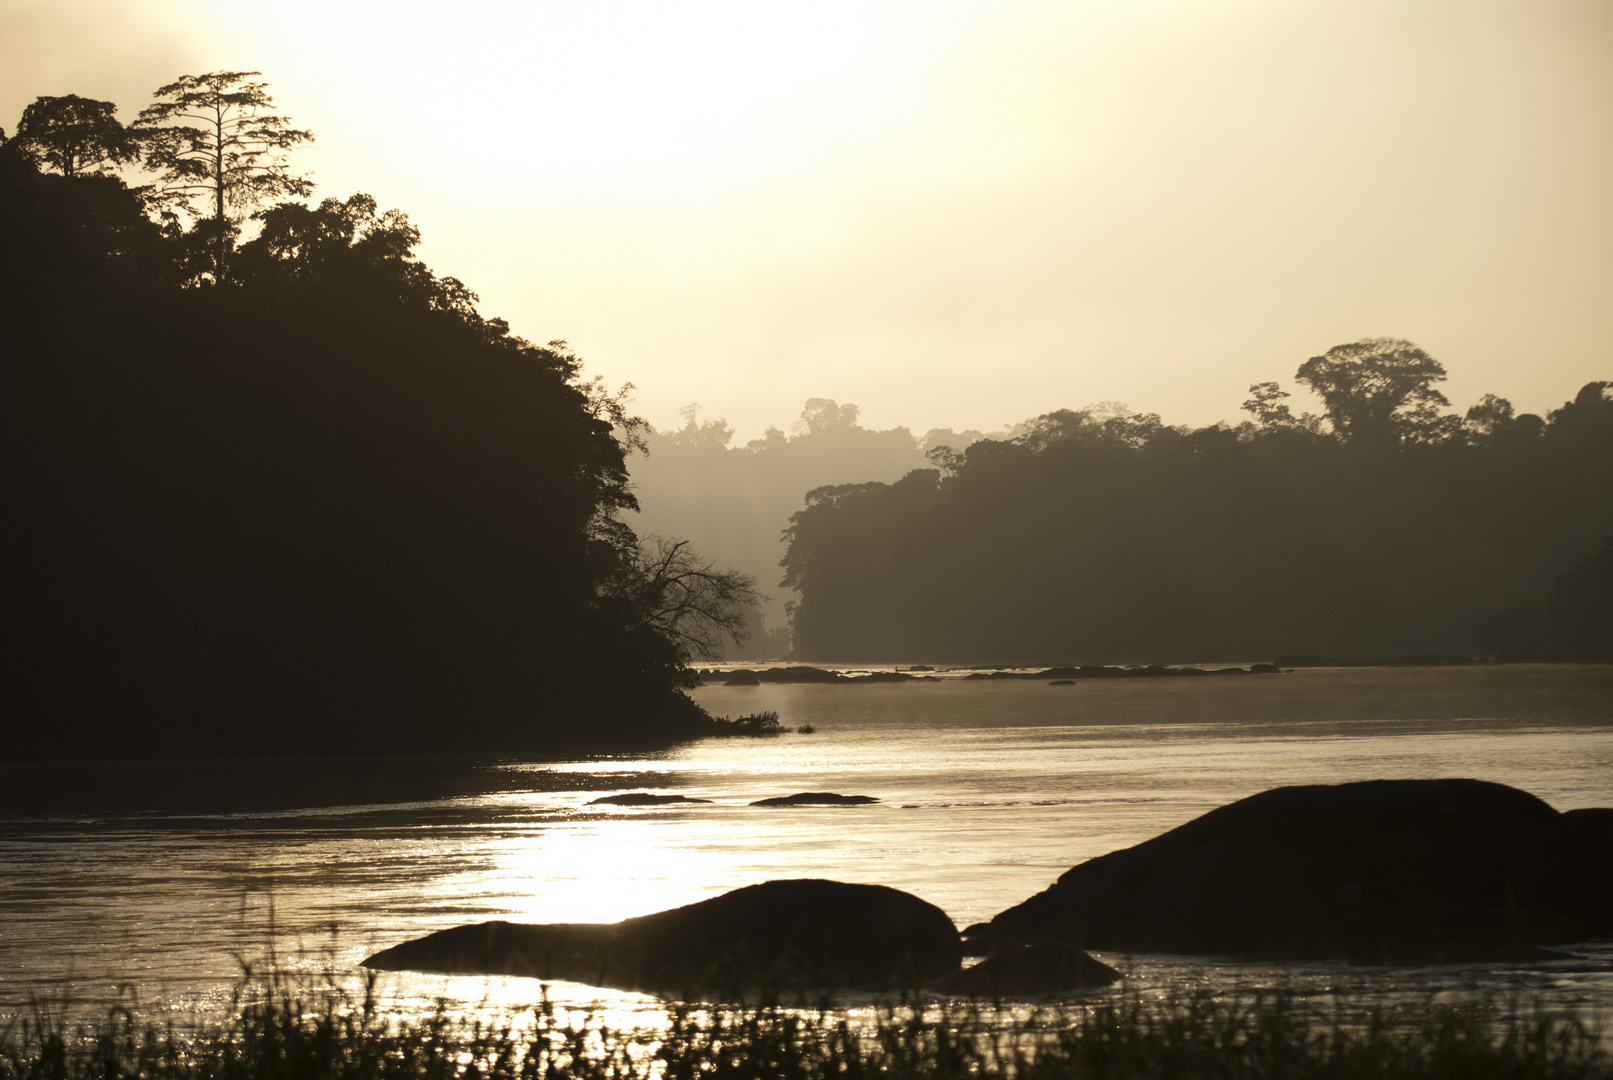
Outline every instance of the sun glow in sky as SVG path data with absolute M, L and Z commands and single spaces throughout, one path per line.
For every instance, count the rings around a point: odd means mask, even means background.
M 1302 5 L 1271 0 L 816 0 L 812 3 L 470 0 L 452 7 L 401 0 L 0 0 L 0 123 L 9 128 L 34 95 L 74 93 L 117 101 L 126 120 L 174 76 L 224 68 L 262 69 L 283 109 L 320 138 L 296 159 L 330 196 L 365 191 L 409 213 L 424 232 L 426 262 L 478 290 L 484 307 L 533 340 L 564 338 L 608 379 L 637 383 L 639 409 L 663 428 L 692 400 L 752 438 L 768 423 L 787 427 L 811 395 L 858 403 L 869 426 L 996 428 L 1051 409 L 1113 398 L 1184 424 L 1236 418 L 1250 381 L 1290 378 L 1297 364 L 1339 342 L 1380 334 L 1413 339 L 1446 364 L 1457 408 L 1490 391 L 1542 411 L 1613 367 L 1613 6 L 1603 0 L 1323 0 Z

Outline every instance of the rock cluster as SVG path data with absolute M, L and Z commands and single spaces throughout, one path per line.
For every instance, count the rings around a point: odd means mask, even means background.
M 1540 958 L 1541 948 L 1613 932 L 1613 809 L 1587 809 L 1560 813 L 1529 793 L 1495 783 L 1454 779 L 1377 781 L 1274 789 L 1219 808 L 1149 841 L 1077 865 L 1043 892 L 964 932 L 977 955 L 1005 940 L 1123 951 L 1231 955 L 1277 959 L 1342 959 L 1361 962 L 1417 963 Z
M 916 896 L 885 887 L 814 879 L 765 882 L 682 907 L 612 924 L 521 925 L 493 922 L 444 930 L 384 951 L 364 961 L 369 968 L 523 975 L 623 988 L 674 992 L 798 987 L 928 987 L 949 993 L 1009 998 L 1106 985 L 1121 976 L 1082 949 L 1380 963 L 1527 960 L 1553 956 L 1543 948 L 1613 933 L 1613 808 L 1559 812 L 1527 792 L 1478 780 L 1400 780 L 1278 788 L 1224 806 L 1144 843 L 1079 864 L 1043 892 L 960 934 L 943 911 Z M 751 805 L 801 805 L 876 801 L 824 793 L 804 793 Z M 640 794 L 599 800 L 631 805 L 669 798 Z M 960 963 L 965 953 L 989 958 L 965 970 Z

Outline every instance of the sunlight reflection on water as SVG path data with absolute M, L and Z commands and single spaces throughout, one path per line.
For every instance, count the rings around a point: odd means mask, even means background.
M 83 1001 L 103 1001 L 120 982 L 170 1009 L 213 1011 L 226 1005 L 237 956 L 262 956 L 272 932 L 297 967 L 348 972 L 369 952 L 435 929 L 477 920 L 609 921 L 675 906 L 769 878 L 816 876 L 893 885 L 937 903 L 962 927 L 1038 892 L 1073 863 L 1146 839 L 1226 802 L 1277 785 L 1388 777 L 1472 776 L 1521 786 L 1560 808 L 1613 804 L 1613 668 L 1514 668 L 1306 671 L 1292 676 L 1047 685 L 1037 682 L 703 688 L 698 698 L 719 715 L 775 708 L 789 727 L 811 722 L 815 735 L 705 741 L 655 755 L 550 763 L 482 762 L 469 767 L 460 790 L 400 803 L 285 804 L 256 807 L 101 805 L 42 811 L 8 806 L 0 834 L 0 1012 L 23 1007 L 31 993 L 69 988 Z M 1603 943 L 1559 964 L 1369 971 L 1320 964 L 1257 968 L 1186 958 L 1124 959 L 1144 993 L 1168 993 L 1237 976 L 1245 982 L 1297 981 L 1316 988 L 1370 980 L 1422 992 L 1463 985 L 1551 994 L 1564 1001 L 1613 993 L 1613 946 Z M 386 982 L 396 1007 L 415 1012 L 444 997 L 457 1008 L 506 1010 L 533 1004 L 541 991 L 532 979 L 397 975 Z M 657 1014 L 660 1004 L 648 997 L 556 982 L 550 996 L 568 1006 L 597 1001 L 624 1017 Z M 772 809 L 746 805 L 755 799 L 809 789 L 878 796 L 873 806 Z M 635 789 L 713 800 L 708 804 L 644 807 L 588 806 L 598 796 Z M 186 770 L 245 768 L 215 763 L 170 767 L 165 783 L 185 784 Z

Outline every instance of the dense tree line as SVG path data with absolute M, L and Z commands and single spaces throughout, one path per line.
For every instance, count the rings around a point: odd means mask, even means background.
M 1613 662 L 1613 536 L 1608 536 L 1599 547 L 1557 578 L 1544 601 L 1525 601 L 1497 612 L 1479 628 L 1478 638 L 1482 645 L 1500 659 L 1516 661 L 1543 661 Z
M 175 130 L 175 110 L 147 110 L 148 129 L 118 126 L 111 103 L 42 97 L 0 150 L 0 429 L 4 436 L 7 758 L 513 750 L 531 752 L 670 738 L 699 727 L 705 716 L 683 693 L 689 658 L 747 597 L 746 581 L 710 568 L 681 544 L 642 545 L 621 516 L 635 507 L 621 441 L 641 427 L 560 342 L 535 347 L 479 313 L 462 283 L 435 275 L 412 254 L 420 236 L 405 216 L 363 195 L 311 205 L 274 199 L 307 190 L 274 151 L 309 137 L 266 112 L 272 102 L 243 72 L 165 86 L 158 101 L 192 109 L 212 78 L 218 125 Z M 153 184 L 132 189 L 116 172 L 147 155 L 158 174 Z
M 1190 430 L 1167 425 L 1156 415 L 1066 409 L 1040 416 L 1015 437 L 931 451 L 932 468 L 915 470 L 899 481 L 819 487 L 790 521 L 785 583 L 801 593 L 791 622 L 796 656 L 812 660 L 1028 662 L 1140 662 L 1262 658 L 1300 652 L 1354 657 L 1477 650 L 1476 630 L 1499 611 L 1544 596 L 1556 578 L 1613 532 L 1613 402 L 1607 382 L 1593 382 L 1548 416 L 1514 415 L 1510 403 L 1488 395 L 1463 416 L 1443 411 L 1443 367 L 1409 342 L 1375 339 L 1337 347 L 1301 366 L 1295 377 L 1322 397 L 1322 415 L 1294 415 L 1276 382 L 1252 386 L 1249 422 Z M 1583 610 L 1605 630 L 1613 601 L 1562 599 L 1560 588 L 1551 611 Z M 1553 639 L 1532 649 L 1532 658 L 1593 658 Z

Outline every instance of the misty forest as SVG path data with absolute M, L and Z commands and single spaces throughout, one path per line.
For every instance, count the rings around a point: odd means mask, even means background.
M 1305 412 L 1275 381 L 1250 387 L 1249 420 L 1191 430 L 1115 404 L 1051 411 L 999 434 L 863 430 L 854 406 L 814 398 L 795 429 L 733 448 L 731 429 L 689 408 L 683 430 L 656 433 L 560 341 L 535 346 L 477 311 L 475 293 L 414 257 L 421 236 L 405 215 L 361 194 L 313 203 L 288 155 L 314 137 L 279 115 L 256 73 L 225 72 L 173 82 L 127 127 L 109 101 L 39 97 L 0 150 L 0 231 L 5 247 L 5 480 L 12 513 L 5 562 L 11 703 L 30 718 L 13 748 L 23 755 L 263 752 L 290 742 L 327 751 L 556 748 L 678 739 L 709 721 L 688 695 L 692 660 L 723 655 L 863 662 L 1140 663 L 1266 658 L 1289 652 L 1365 657 L 1444 652 L 1521 659 L 1613 660 L 1608 621 L 1613 497 L 1613 383 L 1592 382 L 1543 418 L 1489 395 L 1462 413 L 1448 411 L 1442 364 L 1410 342 L 1380 337 L 1334 347 L 1300 365 L 1293 379 L 1320 399 L 1320 413 Z M 762 621 L 774 582 L 793 593 L 786 627 Z M 654 530 L 632 522 L 642 500 Z
M 1166 663 L 1261 658 L 1297 653 L 1360 658 L 1483 651 L 1511 659 L 1610 659 L 1613 552 L 1602 539 L 1613 529 L 1613 402 L 1607 382 L 1591 383 L 1543 420 L 1490 395 L 1460 416 L 1439 412 L 1441 365 L 1407 342 L 1380 339 L 1340 346 L 1303 364 L 1296 377 L 1323 397 L 1325 415 L 1295 414 L 1275 382 L 1251 387 L 1250 422 L 1190 430 L 1121 409 L 1058 410 L 1031 420 L 1012 438 L 930 450 L 933 468 L 915 469 L 896 482 L 816 487 L 789 521 L 785 583 L 800 593 L 791 618 L 796 656 L 826 660 Z

